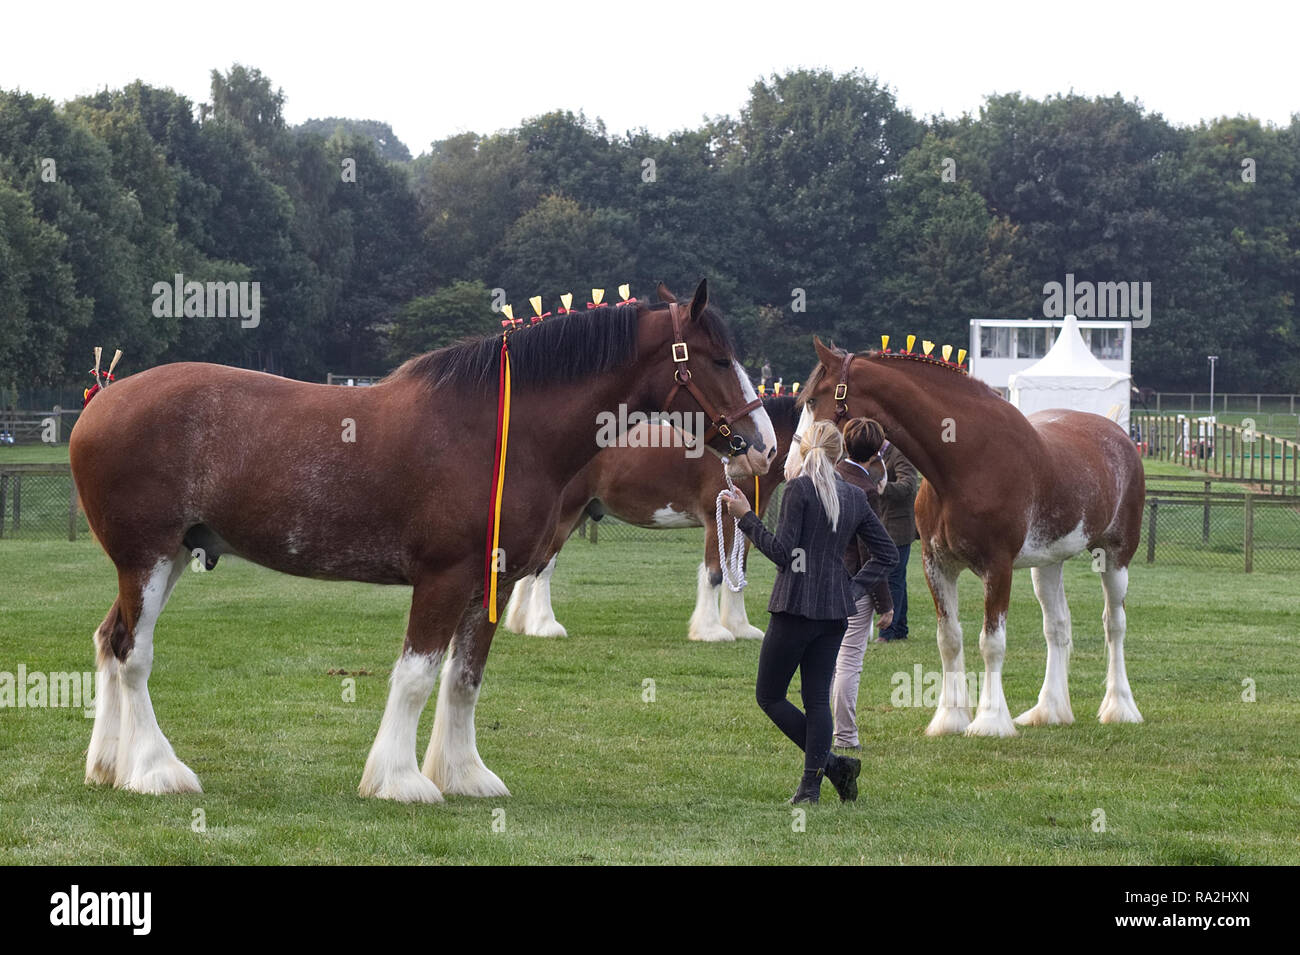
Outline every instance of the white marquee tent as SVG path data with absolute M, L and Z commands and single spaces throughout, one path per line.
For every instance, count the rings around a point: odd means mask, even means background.
M 1075 315 L 1068 315 L 1054 344 L 1043 358 L 1023 371 L 1011 376 L 1008 381 L 1010 401 L 1026 415 L 1052 408 L 1064 408 L 1095 413 L 1115 420 L 1127 433 L 1129 425 L 1131 376 L 1108 368 L 1094 356 L 1080 333 Z

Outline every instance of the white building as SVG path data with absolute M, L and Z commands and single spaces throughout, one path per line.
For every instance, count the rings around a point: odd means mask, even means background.
M 1058 408 L 1089 412 L 1110 418 L 1128 432 L 1130 420 L 1131 377 L 1127 374 L 1113 369 L 1095 355 L 1079 329 L 1077 319 L 1069 314 L 1048 354 L 1024 370 L 1014 373 L 1008 381 L 1010 401 L 1024 414 Z
M 1065 319 L 1031 319 L 1025 320 L 977 319 L 970 322 L 970 373 L 1004 394 L 1008 394 L 1010 377 L 1027 369 L 1046 356 L 1065 323 Z M 1109 369 L 1126 376 L 1131 376 L 1131 328 L 1130 323 L 1112 320 L 1085 320 L 1076 321 L 1079 331 L 1093 356 Z

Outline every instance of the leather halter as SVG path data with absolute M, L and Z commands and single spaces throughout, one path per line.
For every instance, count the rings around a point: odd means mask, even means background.
M 673 324 L 674 341 L 672 347 L 672 356 L 675 367 L 673 374 L 674 384 L 665 401 L 665 412 L 670 406 L 678 391 L 684 388 L 692 395 L 710 421 L 710 427 L 702 439 L 706 444 L 716 433 L 728 439 L 732 454 L 740 454 L 748 448 L 748 442 L 731 428 L 731 423 L 749 414 L 763 404 L 759 396 L 730 412 L 718 413 L 694 381 L 689 366 L 689 351 L 683 335 L 683 307 L 676 303 L 669 303 L 669 309 Z
M 856 353 L 848 352 L 843 360 L 839 380 L 835 388 L 834 397 L 836 404 L 835 420 L 837 424 L 844 418 L 848 417 L 849 413 L 847 404 L 849 375 L 852 362 Z

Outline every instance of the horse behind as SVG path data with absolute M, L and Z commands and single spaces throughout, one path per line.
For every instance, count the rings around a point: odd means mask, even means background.
M 697 573 L 696 604 L 688 626 L 689 639 L 708 643 L 762 638 L 763 632 L 749 622 L 742 592 L 723 585 L 723 572 L 719 558 L 716 513 L 717 494 L 728 487 L 716 454 L 688 455 L 666 424 L 639 424 L 623 444 L 601 450 L 565 488 L 558 524 L 545 560 L 535 574 L 517 581 L 508 606 L 504 625 L 513 632 L 548 637 L 568 635 L 552 608 L 550 585 L 559 551 L 586 515 L 597 521 L 607 514 L 634 526 L 655 530 L 703 526 L 705 531 L 704 556 Z M 762 405 L 774 427 L 778 460 L 787 453 L 798 415 L 793 395 L 764 397 Z M 785 476 L 779 467 L 737 485 L 761 519 Z M 728 518 L 723 521 L 723 549 L 730 555 L 734 537 L 734 523 Z M 742 568 L 749 554 L 749 540 L 744 538 Z

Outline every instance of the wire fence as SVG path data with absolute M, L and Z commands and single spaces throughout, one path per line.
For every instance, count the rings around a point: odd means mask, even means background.
M 66 465 L 36 465 L 10 464 L 0 468 L 0 539 L 46 539 L 65 534 L 70 541 L 86 535 L 90 532 L 84 516 L 79 508 L 70 471 Z
M 1300 572 L 1300 497 L 1253 493 L 1239 486 L 1203 479 L 1180 484 L 1179 479 L 1151 476 L 1147 495 L 1142 544 L 1134 561 L 1237 571 Z M 81 539 L 89 534 L 84 515 L 80 512 L 67 466 L 39 465 L 10 465 L 0 468 L 0 538 L 6 540 Z M 575 532 L 575 539 L 592 544 L 617 546 L 620 542 L 691 541 L 703 547 L 703 528 L 668 530 L 635 526 L 607 516 L 598 522 L 585 520 Z M 766 507 L 765 523 L 774 528 L 780 509 L 780 488 Z M 1238 494 L 1215 488 L 1235 487 Z M 1079 559 L 1092 559 L 1086 552 Z

